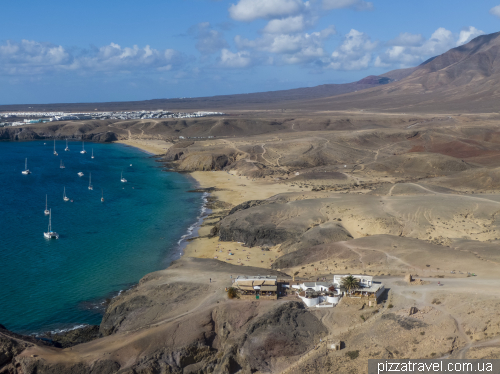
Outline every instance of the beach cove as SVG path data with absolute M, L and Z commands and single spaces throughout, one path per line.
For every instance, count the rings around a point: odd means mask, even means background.
M 56 141 L 58 156 L 53 155 L 53 143 L 48 140 L 29 142 L 0 142 L 4 164 L 1 172 L 0 193 L 2 200 L 2 223 L 4 238 L 0 251 L 4 267 L 0 280 L 2 292 L 0 298 L 1 305 L 0 322 L 15 332 L 32 333 L 56 332 L 100 323 L 108 300 L 137 283 L 147 273 L 164 268 L 173 260 L 179 257 L 183 244 L 180 238 L 188 236 L 196 224 L 202 202 L 200 194 L 187 193 L 194 185 L 193 180 L 181 174 L 161 172 L 163 165 L 141 150 L 117 144 L 84 143 L 88 154 L 80 154 L 82 142 L 69 142 L 70 152 L 64 152 L 65 141 Z M 48 217 L 44 215 L 45 195 L 48 195 L 48 208 L 52 210 L 52 228 L 60 234 L 60 239 L 49 241 L 43 238 L 43 232 L 47 230 Z M 21 175 L 26 156 L 31 175 Z M 63 202 L 63 186 L 72 201 Z M 119 176 L 122 172 L 129 182 L 121 184 Z M 90 172 L 92 176 L 93 192 L 88 189 Z M 85 174 L 81 178 L 76 175 L 80 171 Z M 62 159 L 66 168 L 59 168 Z M 95 158 L 91 159 L 92 149 Z

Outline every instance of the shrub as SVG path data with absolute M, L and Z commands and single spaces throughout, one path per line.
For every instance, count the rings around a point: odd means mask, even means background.
M 230 287 L 227 292 L 229 300 L 230 299 L 238 298 L 238 294 L 236 288 L 232 287 Z
M 350 358 L 352 360 L 353 360 L 359 357 L 359 350 L 355 350 L 357 351 L 352 351 L 346 352 L 346 356 Z
M 388 307 L 389 308 L 393 308 L 394 307 L 393 304 L 389 304 Z

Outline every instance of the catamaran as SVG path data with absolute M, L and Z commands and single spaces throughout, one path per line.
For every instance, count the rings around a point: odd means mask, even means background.
M 121 182 L 123 182 L 124 183 L 128 181 L 123 177 L 123 171 L 121 174 Z
M 61 159 L 60 166 L 61 169 L 65 169 L 65 167 L 62 160 Z
M 54 150 L 53 154 L 57 156 L 59 154 L 56 152 L 55 143 L 55 138 L 54 140 Z
M 46 207 L 44 213 L 45 215 L 49 215 L 50 213 L 50 211 L 48 209 L 48 205 L 47 194 L 46 196 Z
M 65 192 L 65 188 L 64 186 L 63 200 L 66 202 L 70 200 L 66 195 Z
M 93 147 L 92 149 L 92 154 L 91 158 L 94 159 L 93 151 Z
M 93 190 L 93 187 L 91 183 L 91 172 L 89 175 L 89 184 L 88 188 L 89 190 Z
M 84 154 L 86 154 L 87 153 L 84 148 L 84 141 L 82 141 L 82 151 L 79 153 Z
M 48 232 L 44 232 L 44 237 L 47 239 L 59 239 L 59 235 L 57 232 L 53 232 L 51 226 L 51 209 L 49 212 L 49 219 Z
M 80 177 L 81 177 L 85 174 L 83 172 L 79 172 L 76 174 Z
M 31 174 L 31 173 L 27 167 L 27 157 L 25 160 L 25 169 L 26 170 L 22 171 L 22 174 L 26 175 Z
M 68 141 L 66 138 L 66 146 L 65 151 L 69 151 L 70 150 L 68 146 Z

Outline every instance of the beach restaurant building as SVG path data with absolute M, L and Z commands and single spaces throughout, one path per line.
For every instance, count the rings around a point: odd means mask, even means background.
M 232 286 L 237 289 L 240 295 L 240 299 L 267 299 L 276 300 L 278 295 L 277 294 L 278 290 L 277 277 L 268 275 L 266 276 L 238 276 L 234 281 Z

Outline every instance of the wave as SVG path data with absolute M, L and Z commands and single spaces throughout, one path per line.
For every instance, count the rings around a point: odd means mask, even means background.
M 180 239 L 179 239 L 177 243 L 178 247 L 178 251 L 183 251 L 187 243 L 188 239 L 195 237 L 203 222 L 205 216 L 210 213 L 207 207 L 209 193 L 205 191 L 202 195 L 202 204 L 200 208 L 198 216 L 196 218 L 196 222 L 189 226 L 187 230 L 186 234 L 182 235 Z M 182 253 L 179 254 L 182 255 Z

